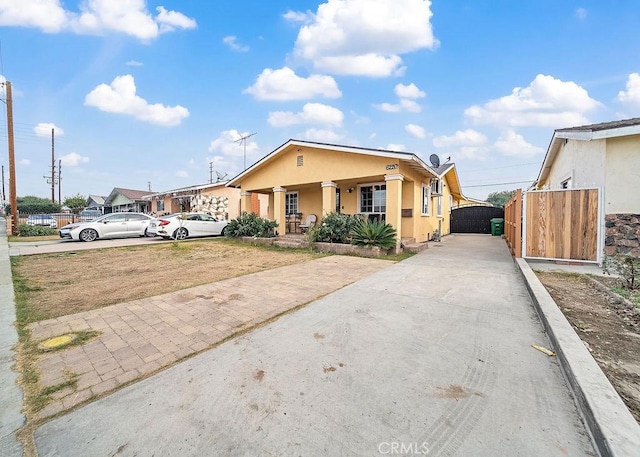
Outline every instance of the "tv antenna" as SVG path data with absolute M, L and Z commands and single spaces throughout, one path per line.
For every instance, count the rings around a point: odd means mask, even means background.
M 233 142 L 243 145 L 244 149 L 244 156 L 243 169 L 246 170 L 246 140 L 251 137 L 257 134 L 257 132 L 255 132 L 255 133 L 242 135 L 242 136 Z

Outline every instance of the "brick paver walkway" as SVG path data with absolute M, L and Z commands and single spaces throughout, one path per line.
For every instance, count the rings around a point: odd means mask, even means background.
M 50 416 L 168 366 L 185 357 L 204 350 L 241 331 L 250 328 L 297 306 L 302 305 L 343 287 L 391 264 L 384 260 L 342 256 L 332 256 L 278 268 L 188 289 L 31 324 L 29 328 L 36 341 L 71 332 L 86 331 L 98 331 L 101 335 L 85 344 L 43 355 L 37 362 L 43 387 L 58 385 L 73 375 L 77 376 L 77 388 L 67 388 L 54 393 L 52 402 L 38 414 L 42 418 Z

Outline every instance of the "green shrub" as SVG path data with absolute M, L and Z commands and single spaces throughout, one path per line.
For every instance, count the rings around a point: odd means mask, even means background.
M 370 221 L 367 219 L 358 219 L 353 227 L 351 233 L 351 243 L 358 246 L 379 247 L 383 249 L 390 249 L 396 247 L 396 231 L 393 226 L 382 221 Z
M 32 226 L 25 224 L 19 224 L 17 228 L 18 232 L 18 236 L 25 237 L 45 236 L 58 235 L 58 230 L 48 227 L 40 226 Z
M 608 274 L 617 274 L 620 278 L 622 287 L 628 289 L 632 290 L 640 287 L 640 258 L 629 254 L 615 254 L 617 255 L 605 256 L 603 264 L 603 271 Z
M 322 219 L 319 224 L 316 224 L 310 231 L 310 241 L 315 242 L 324 242 L 349 244 L 351 240 L 351 231 L 357 219 L 353 216 L 341 214 L 336 212 L 331 212 Z
M 240 216 L 230 221 L 225 230 L 225 235 L 230 238 L 245 237 L 275 237 L 275 228 L 279 226 L 275 221 L 269 220 L 258 216 L 254 213 L 243 212 Z

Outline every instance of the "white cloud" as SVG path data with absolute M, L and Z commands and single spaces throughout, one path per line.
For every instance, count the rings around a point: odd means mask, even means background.
M 326 105 L 318 103 L 308 103 L 303 106 L 302 112 L 295 113 L 291 112 L 273 112 L 269 113 L 268 122 L 272 127 L 283 127 L 298 124 L 320 124 L 336 126 L 341 126 L 343 121 L 344 115 L 339 109 Z
M 620 91 L 617 96 L 618 101 L 620 102 L 638 107 L 640 107 L 640 73 L 633 73 L 629 75 L 626 85 L 626 91 Z
M 507 156 L 526 157 L 530 157 L 535 155 L 544 153 L 543 149 L 526 142 L 523 137 L 512 130 L 508 130 L 502 134 L 494 144 L 494 149 L 500 153 Z
M 243 142 L 239 140 L 251 133 L 247 132 L 241 133 L 234 129 L 223 131 L 217 139 L 211 141 L 208 151 L 221 153 L 225 156 L 240 157 L 244 157 L 245 145 L 247 156 L 254 154 L 259 149 L 257 143 L 249 138 Z
M 280 101 L 309 99 L 314 97 L 321 96 L 327 98 L 340 98 L 342 95 L 335 80 L 331 76 L 317 75 L 311 75 L 305 78 L 296 75 L 292 68 L 286 67 L 274 70 L 269 68 L 265 69 L 258 77 L 253 85 L 242 92 L 254 95 L 257 100 L 276 100 Z
M 573 82 L 565 82 L 550 76 L 539 74 L 527 88 L 515 87 L 511 94 L 488 102 L 481 106 L 475 105 L 465 109 L 465 116 L 477 124 L 487 124 L 501 127 L 508 126 L 516 127 L 521 126 L 550 127 L 558 128 L 586 124 L 589 120 L 585 117 L 586 113 L 602 106 L 599 102 L 591 98 L 585 89 Z
M 141 121 L 164 126 L 175 126 L 180 124 L 183 119 L 189 116 L 189 110 L 179 105 L 168 107 L 158 103 L 152 105 L 136 94 L 136 88 L 133 76 L 129 75 L 123 75 L 115 78 L 110 85 L 101 84 L 91 91 L 85 98 L 85 105 L 94 107 L 106 112 L 130 115 Z
M 178 170 L 177 172 L 176 170 L 175 176 L 181 178 L 188 178 L 189 176 L 188 172 L 184 170 Z
M 585 8 L 580 8 L 582 7 L 578 8 L 577 8 L 574 13 L 575 17 L 579 19 L 579 20 L 583 20 L 587 18 L 588 12 Z
M 436 148 L 442 149 L 446 149 L 449 154 L 463 158 L 474 160 L 484 160 L 489 153 L 489 149 L 486 145 L 488 141 L 487 137 L 482 133 L 472 129 L 468 129 L 463 131 L 457 131 L 454 135 L 448 136 L 442 136 L 434 138 L 433 143 Z
M 398 144 L 390 143 L 392 144 L 388 144 L 384 149 L 392 151 L 404 152 L 406 149 L 404 144 Z
M 84 163 L 88 163 L 90 161 L 89 157 L 82 156 L 76 152 L 72 152 L 61 157 L 60 158 L 62 165 L 69 167 L 76 167 Z
M 339 141 L 343 139 L 344 135 L 340 134 L 328 129 L 317 129 L 313 128 L 307 130 L 304 134 L 304 138 L 310 141 L 320 142 L 327 143 L 334 143 Z
M 225 36 L 222 41 L 225 44 L 231 49 L 235 51 L 242 52 L 247 52 L 251 49 L 249 47 L 241 44 L 237 41 L 237 37 L 235 36 Z
M 400 98 L 405 99 L 413 99 L 424 98 L 426 95 L 426 93 L 422 91 L 413 83 L 408 85 L 398 84 L 396 85 L 394 91 L 396 95 Z
M 64 136 L 64 130 L 52 123 L 39 123 L 33 128 L 34 132 L 37 136 L 44 137 L 51 137 L 51 132 L 53 128 L 56 137 Z
M 392 104 L 388 103 L 376 104 L 373 105 L 375 108 L 386 112 L 395 113 L 404 112 L 402 111 L 412 112 L 416 113 L 421 112 L 422 108 L 419 104 L 412 100 L 405 99 L 401 99 L 398 104 Z
M 313 21 L 314 15 L 311 11 L 307 10 L 306 12 L 294 11 L 291 10 L 283 15 L 284 19 L 285 19 L 291 22 L 302 23 L 309 23 Z
M 300 30 L 295 45 L 295 55 L 305 60 L 312 61 L 316 68 L 337 74 L 383 77 L 402 74 L 403 70 L 400 54 L 408 53 L 422 49 L 434 49 L 438 43 L 434 37 L 430 20 L 432 16 L 430 0 L 328 0 L 319 6 L 315 15 L 289 12 L 285 17 L 291 20 L 308 21 Z
M 18 163 L 23 166 L 29 166 L 31 165 L 31 161 L 28 159 L 20 159 Z
M 135 67 L 139 67 L 144 65 L 143 63 L 138 61 L 132 60 L 131 60 L 127 62 L 126 61 L 125 65 Z
M 418 125 L 414 124 L 409 124 L 405 126 L 405 131 L 413 136 L 417 138 L 423 139 L 426 138 L 426 132 L 424 128 Z
M 161 6 L 156 8 L 157 16 L 152 16 L 146 8 L 146 0 L 88 0 L 81 3 L 79 12 L 65 10 L 60 0 L 0 0 L 0 25 L 30 27 L 37 28 L 46 33 L 58 33 L 64 31 L 70 31 L 81 34 L 103 34 L 111 31 L 120 32 L 144 40 L 156 39 L 160 34 L 178 29 L 191 29 L 196 27 L 196 21 L 179 12 L 167 10 Z

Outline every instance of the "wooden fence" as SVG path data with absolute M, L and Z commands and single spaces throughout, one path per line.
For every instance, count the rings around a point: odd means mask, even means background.
M 513 256 L 532 258 L 600 262 L 599 247 L 601 214 L 599 189 L 565 189 L 549 191 L 530 191 L 523 194 L 521 190 L 517 190 L 515 195 L 505 206 L 505 238 Z
M 515 257 L 522 257 L 522 189 L 517 189 L 513 197 L 506 204 L 504 210 L 504 233 L 506 241 L 511 253 Z

